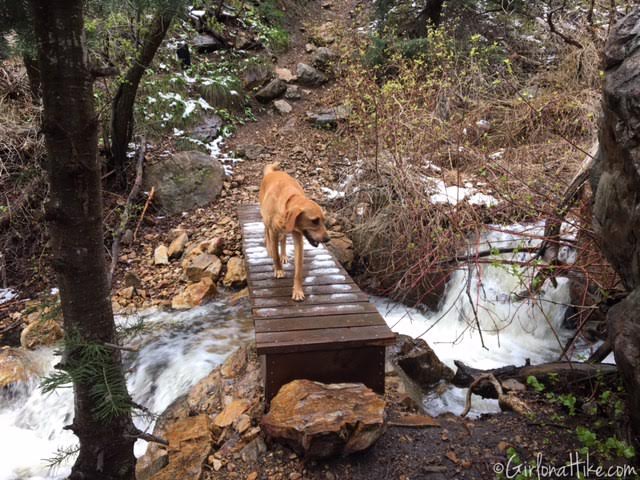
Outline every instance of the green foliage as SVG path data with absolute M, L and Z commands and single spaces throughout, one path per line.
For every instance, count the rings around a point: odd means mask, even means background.
M 545 390 L 545 386 L 540 382 L 539 383 L 538 379 L 534 376 L 531 375 L 527 377 L 527 385 L 528 385 L 534 389 L 537 393 L 541 393 Z
M 629 460 L 635 458 L 636 454 L 634 447 L 621 440 L 616 437 L 612 436 L 607 437 L 605 441 L 599 441 L 596 433 L 587 428 L 582 426 L 577 426 L 576 431 L 578 439 L 583 446 L 582 453 L 595 452 L 606 459 L 615 458 L 623 458 Z
M 80 449 L 80 445 L 74 445 L 69 447 L 58 448 L 51 458 L 44 459 L 44 460 L 51 473 L 55 473 L 57 469 L 72 458 L 73 458 L 79 453 Z
M 104 345 L 82 341 L 78 335 L 71 335 L 67 334 L 65 338 L 65 351 L 64 360 L 58 371 L 44 378 L 41 383 L 41 387 L 44 393 L 49 393 L 58 388 L 69 388 L 72 383 L 90 389 L 90 395 L 93 401 L 92 413 L 98 421 L 108 421 L 114 418 L 130 413 L 132 405 L 119 363 L 112 347 L 108 347 Z

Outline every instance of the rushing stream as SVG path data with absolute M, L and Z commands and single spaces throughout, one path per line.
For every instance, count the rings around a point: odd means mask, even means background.
M 495 261 L 462 268 L 453 273 L 438 312 L 423 312 L 380 298 L 373 299 L 389 325 L 396 332 L 424 338 L 443 362 L 454 368 L 453 360 L 459 360 L 478 368 L 491 368 L 511 364 L 523 364 L 527 358 L 533 363 L 556 360 L 571 332 L 562 327 L 569 296 L 568 279 L 558 277 L 556 287 L 547 280 L 536 298 L 522 299 L 515 296 L 532 279 L 533 269 L 500 265 Z M 229 307 L 223 300 L 185 312 L 156 312 L 143 315 L 145 329 L 126 344 L 138 353 L 125 352 L 124 359 L 129 372 L 128 387 L 135 401 L 159 414 L 175 399 L 206 375 L 239 345 L 253 337 L 248 306 Z M 0 400 L 0 480 L 63 478 L 69 470 L 68 463 L 53 473 L 48 471 L 45 459 L 52 458 L 58 448 L 76 445 L 75 436 L 61 428 L 72 421 L 72 395 L 68 388 L 43 396 L 35 380 Z M 446 412 L 461 413 L 466 390 L 448 386 L 424 398 L 425 408 L 432 414 Z M 511 231 L 489 233 L 478 248 L 514 246 L 536 246 L 536 235 L 517 226 Z M 474 397 L 472 415 L 498 411 L 497 401 Z M 50 371 L 58 359 L 49 348 L 32 353 L 45 371 Z M 521 251 L 502 255 L 508 259 L 522 262 L 531 258 L 529 253 Z M 148 430 L 153 427 L 148 420 L 136 419 L 139 427 Z M 146 448 L 146 442 L 138 441 L 135 454 L 141 455 Z M 138 317 L 118 318 L 121 324 L 136 322 Z M 482 341 L 477 328 L 478 322 L 482 330 Z M 572 252 L 564 251 L 565 261 Z M 534 233 L 541 226 L 533 225 Z
M 125 352 L 124 360 L 129 371 L 128 387 L 134 401 L 159 414 L 176 398 L 184 393 L 219 364 L 237 347 L 252 338 L 253 330 L 249 311 L 246 306 L 229 307 L 227 303 L 215 302 L 184 312 L 158 312 L 145 314 L 142 318 L 145 326 L 143 331 L 127 343 L 128 347 L 136 349 L 137 353 Z M 44 396 L 38 387 L 38 381 L 34 380 L 30 385 L 23 385 L 19 391 L 11 392 L 12 398 L 0 398 L 0 480 L 63 478 L 69 473 L 69 465 L 64 465 L 53 472 L 49 471 L 46 459 L 52 458 L 60 447 L 74 447 L 77 437 L 61 428 L 71 422 L 73 414 L 73 400 L 71 389 L 61 389 Z M 50 371 L 59 360 L 50 348 L 34 352 L 34 357 L 43 367 L 43 371 Z M 150 421 L 140 417 L 135 424 L 144 431 L 152 429 Z M 137 441 L 135 454 L 140 455 L 146 450 L 146 442 Z M 138 317 L 117 318 L 121 324 L 138 322 Z

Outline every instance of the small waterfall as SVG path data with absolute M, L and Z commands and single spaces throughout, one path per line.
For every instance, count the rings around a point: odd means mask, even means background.
M 463 265 L 453 272 L 447 286 L 445 296 L 437 312 L 425 312 L 380 298 L 373 300 L 393 331 L 415 337 L 423 338 L 443 362 L 455 370 L 454 360 L 460 360 L 474 368 L 489 369 L 511 364 L 522 365 L 528 358 L 534 364 L 557 360 L 568 338 L 573 332 L 562 328 L 567 306 L 570 302 L 569 278 L 557 277 L 555 287 L 550 280 L 546 280 L 535 297 L 521 298 L 515 295 L 527 289 L 538 270 L 522 264 L 533 258 L 531 250 L 540 244 L 544 226 L 539 223 L 531 225 L 516 225 L 498 228 L 486 234 L 475 248 L 479 251 L 516 249 L 513 253 L 504 253 L 482 258 L 483 262 Z M 430 413 L 437 414 L 447 411 L 460 414 L 464 406 L 466 390 L 452 387 L 443 392 L 430 394 L 425 400 L 425 406 Z M 497 401 L 474 397 L 472 413 L 478 414 L 499 411 Z M 572 262 L 574 253 L 564 246 L 559 255 L 565 262 Z M 482 332 L 482 340 L 478 330 L 478 323 Z
M 253 330 L 249 311 L 245 306 L 231 307 L 222 302 L 215 302 L 184 312 L 156 312 L 117 318 L 117 322 L 124 327 L 142 321 L 144 326 L 141 332 L 127 342 L 126 346 L 138 352 L 124 352 L 123 358 L 128 374 L 128 387 L 134 401 L 159 414 L 176 398 L 184 393 L 225 359 L 234 349 L 252 338 Z M 46 459 L 53 458 L 58 448 L 68 448 L 77 444 L 77 437 L 62 427 L 72 422 L 73 415 L 73 397 L 71 389 L 59 389 L 45 396 L 38 387 L 39 379 L 33 379 L 30 383 L 5 394 L 0 405 L 0 480 L 32 480 L 65 478 L 70 471 L 71 461 L 52 472 L 48 469 Z M 44 372 L 51 372 L 59 359 L 52 349 L 41 349 L 31 353 Z M 136 417 L 135 422 L 140 429 L 150 432 L 153 428 L 153 421 Z M 141 456 L 148 446 L 145 441 L 137 441 L 135 448 L 136 455 Z

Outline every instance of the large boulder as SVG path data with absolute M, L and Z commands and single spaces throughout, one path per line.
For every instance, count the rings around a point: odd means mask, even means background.
M 151 164 L 146 168 L 144 181 L 146 188 L 155 187 L 156 199 L 164 211 L 170 214 L 174 214 L 200 206 L 203 206 L 215 200 L 222 190 L 225 173 L 223 166 L 219 161 L 206 154 L 196 151 L 180 152 Z
M 435 353 L 423 339 L 414 339 L 408 336 L 401 335 L 396 342 L 396 350 L 395 360 L 399 366 L 407 376 L 422 388 L 426 390 L 442 380 L 450 380 L 454 377 L 454 372 L 442 362 L 439 359 Z
M 40 346 L 46 346 L 53 345 L 60 341 L 63 338 L 64 334 L 61 324 L 53 318 L 42 318 L 27 325 L 22 331 L 20 337 L 20 342 L 23 348 L 34 349 Z
M 385 426 L 385 403 L 384 399 L 362 384 L 324 384 L 307 380 L 296 380 L 283 386 L 271 402 L 270 410 L 263 418 L 261 424 L 268 437 L 287 444 L 296 451 L 308 458 L 323 458 L 332 456 L 349 454 L 367 449 L 383 434 Z
M 593 218 L 594 228 L 599 238 L 602 250 L 619 275 L 625 287 L 632 292 L 628 297 L 608 312 L 609 339 L 614 351 L 616 361 L 628 393 L 629 409 L 636 432 L 640 432 L 640 208 L 640 138 L 638 134 L 640 122 L 640 51 L 637 47 L 640 42 L 640 8 L 636 8 L 615 26 L 606 44 L 604 55 L 605 79 L 599 133 L 599 148 L 592 172 L 592 185 L 594 193 Z
M 297 80 L 300 84 L 308 86 L 316 87 L 322 85 L 328 81 L 328 77 L 323 73 L 317 69 L 307 64 L 303 63 L 299 63 L 296 70 L 297 76 Z M 286 89 L 286 84 L 283 92 L 283 94 Z

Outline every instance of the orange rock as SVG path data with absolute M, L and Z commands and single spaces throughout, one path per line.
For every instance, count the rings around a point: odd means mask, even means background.
M 214 425 L 218 427 L 222 428 L 226 427 L 230 425 L 240 417 L 243 413 L 247 411 L 250 406 L 250 402 L 246 400 L 242 399 L 236 399 L 224 408 L 222 412 L 218 414 L 214 420 Z
M 325 384 L 304 380 L 296 380 L 283 386 L 272 401 L 270 411 L 262 418 L 262 428 L 268 436 L 275 440 L 283 441 L 308 458 L 320 458 L 351 453 L 367 449 L 383 434 L 385 425 L 385 404 L 384 399 L 362 384 Z

